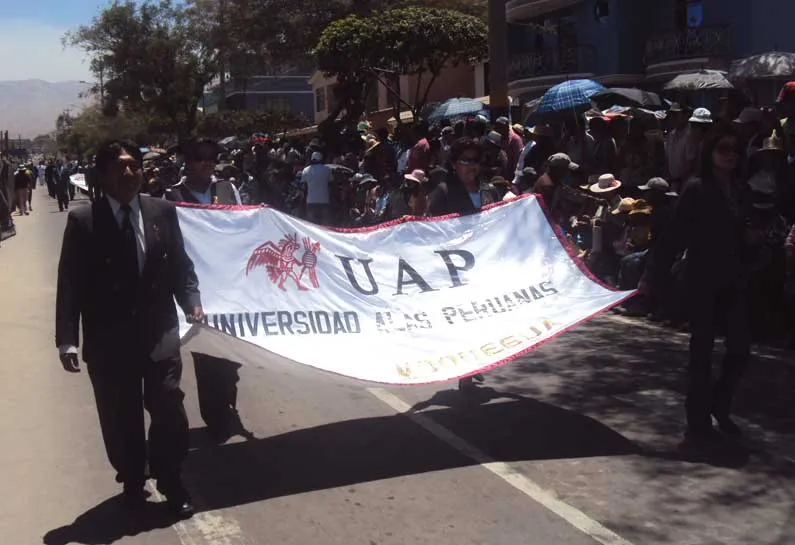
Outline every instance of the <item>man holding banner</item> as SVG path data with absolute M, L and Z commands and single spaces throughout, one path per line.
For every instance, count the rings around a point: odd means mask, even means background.
M 164 201 L 138 195 L 142 182 L 142 157 L 136 145 L 116 142 L 104 145 L 97 154 L 96 167 L 106 197 L 70 212 L 65 230 L 58 273 L 56 313 L 56 343 L 64 369 L 71 373 L 80 372 L 77 351 L 81 319 L 83 327 L 83 355 L 94 391 L 103 438 L 110 463 L 117 472 L 117 481 L 124 484 L 123 500 L 131 508 L 140 508 L 146 503 L 145 485 L 147 464 L 172 513 L 182 518 L 192 516 L 194 508 L 181 480 L 181 467 L 188 450 L 188 425 L 180 383 L 182 370 L 176 299 L 190 322 L 204 319 L 193 263 L 186 253 L 175 207 Z M 144 405 L 151 416 L 148 446 L 145 432 Z
M 237 384 L 239 380 L 239 364 L 228 360 L 192 351 L 197 385 L 197 393 L 201 416 L 207 426 L 207 430 L 215 441 L 220 442 L 225 440 L 236 430 L 243 429 L 237 411 Z M 213 175 L 219 150 L 214 142 L 206 140 L 195 140 L 187 144 L 185 151 L 186 164 L 185 177 L 165 193 L 165 198 L 174 202 L 201 204 L 241 205 L 239 195 L 232 182 L 215 180 Z
M 476 212 L 483 206 L 501 201 L 494 187 L 489 184 L 481 185 L 480 180 L 481 165 L 483 160 L 483 149 L 476 140 L 463 138 L 453 143 L 450 157 L 453 171 L 446 181 L 439 184 L 429 196 L 428 215 L 467 214 Z M 474 385 L 473 379 L 482 383 L 484 379 L 481 373 L 459 380 L 459 388 L 463 391 L 472 389 Z

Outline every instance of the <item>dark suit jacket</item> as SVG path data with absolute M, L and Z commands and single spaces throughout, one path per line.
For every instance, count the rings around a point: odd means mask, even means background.
M 187 314 L 201 304 L 197 279 L 192 262 L 185 251 L 175 206 L 167 201 L 141 196 L 140 205 L 144 225 L 146 252 L 143 273 L 137 278 L 122 269 L 122 234 L 106 198 L 99 199 L 89 206 L 70 210 L 65 230 L 59 267 L 56 313 L 56 345 L 78 345 L 79 318 L 83 320 L 83 359 L 91 365 L 125 357 L 146 358 L 156 361 L 179 356 L 178 320 L 174 298 Z

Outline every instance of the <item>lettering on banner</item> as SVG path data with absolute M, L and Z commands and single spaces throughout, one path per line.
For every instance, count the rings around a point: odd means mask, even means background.
M 358 313 L 351 311 L 320 311 L 271 311 L 225 314 L 212 314 L 205 317 L 204 323 L 227 334 L 240 338 L 255 337 L 262 335 L 270 336 L 281 335 L 306 335 L 310 334 L 329 335 L 341 335 L 362 333 L 361 322 Z
M 432 375 L 446 369 L 456 370 L 464 365 L 496 363 L 493 357 L 502 355 L 507 357 L 538 342 L 539 337 L 546 336 L 559 329 L 563 325 L 550 319 L 544 319 L 533 325 L 512 334 L 471 349 L 453 354 L 444 355 L 434 359 L 426 359 L 397 365 L 396 368 L 399 375 L 408 379 L 424 379 L 433 380 Z
M 336 255 L 339 260 L 346 277 L 351 286 L 359 293 L 370 296 L 379 294 L 380 288 L 373 275 L 371 265 L 374 259 L 368 258 L 356 258 L 348 256 Z M 434 252 L 441 260 L 450 279 L 450 289 L 466 285 L 461 274 L 473 269 L 476 263 L 475 257 L 471 252 L 464 250 L 439 250 Z M 403 295 L 412 292 L 427 293 L 440 289 L 431 286 L 419 270 L 402 257 L 398 257 L 395 291 L 393 295 Z M 362 272 L 366 278 L 366 282 L 361 278 Z M 409 287 L 415 288 L 410 290 L 405 289 Z

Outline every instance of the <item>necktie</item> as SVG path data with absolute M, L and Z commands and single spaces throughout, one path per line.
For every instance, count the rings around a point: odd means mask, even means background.
M 123 238 L 123 249 L 122 253 L 124 258 L 125 269 L 135 274 L 136 279 L 139 273 L 138 254 L 138 245 L 136 236 L 131 219 L 131 207 L 126 204 L 119 207 L 123 213 L 121 227 Z

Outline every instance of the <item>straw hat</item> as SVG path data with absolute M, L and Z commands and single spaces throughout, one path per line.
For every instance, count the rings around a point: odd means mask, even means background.
M 639 214 L 648 215 L 652 214 L 652 208 L 650 204 L 646 201 L 642 199 L 638 199 L 633 203 L 632 208 L 629 212 L 630 216 Z
M 606 193 L 617 189 L 622 186 L 622 182 L 616 179 L 614 175 L 609 173 L 607 174 L 603 174 L 599 176 L 598 181 L 590 186 L 590 191 L 594 193 Z
M 632 198 L 623 198 L 615 209 L 610 212 L 614 215 L 626 214 L 632 211 L 635 205 L 636 200 Z

